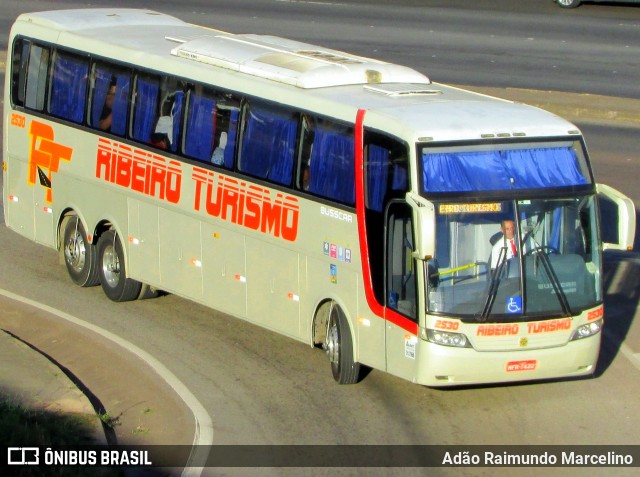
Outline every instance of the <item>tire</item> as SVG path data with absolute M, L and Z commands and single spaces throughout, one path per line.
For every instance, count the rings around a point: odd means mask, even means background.
M 581 3 L 581 0 L 555 0 L 558 5 L 562 8 L 574 8 L 578 7 Z
M 157 289 L 147 284 L 142 283 L 141 290 L 137 299 L 139 300 L 143 300 L 157 298 L 161 292 Z
M 351 334 L 347 321 L 341 309 L 337 305 L 333 305 L 330 314 L 325 343 L 325 349 L 330 362 L 332 372 L 334 380 L 340 384 L 354 384 L 358 382 L 360 374 L 360 364 L 355 362 Z
M 96 246 L 92 244 L 88 241 L 86 232 L 82 223 L 77 216 L 73 216 L 66 220 L 62 244 L 64 260 L 68 273 L 73 282 L 78 285 L 84 287 L 96 286 L 100 283 L 100 279 L 98 271 Z
M 130 301 L 137 299 L 141 292 L 142 284 L 137 281 L 127 277 L 126 272 L 126 267 L 122 245 L 114 230 L 109 230 L 102 235 L 98 242 L 99 273 L 101 285 L 106 296 L 113 301 L 118 302 Z

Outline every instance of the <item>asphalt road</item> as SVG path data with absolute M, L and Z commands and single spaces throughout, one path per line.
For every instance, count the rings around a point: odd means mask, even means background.
M 99 288 L 80 289 L 71 284 L 55 253 L 0 227 L 0 287 L 53 306 L 123 337 L 163 362 L 198 398 L 213 420 L 217 444 L 640 444 L 636 396 L 640 395 L 640 370 L 636 361 L 640 346 L 640 327 L 637 322 L 639 258 L 609 256 L 604 280 L 608 325 L 596 379 L 577 380 L 441 391 L 418 386 L 375 371 L 357 386 L 336 386 L 323 352 L 173 296 L 123 304 L 110 303 Z M 129 1 L 126 6 L 145 6 L 176 14 L 188 20 L 237 31 L 274 33 L 404 63 L 423 70 L 439 81 L 464 84 L 525 87 L 637 97 L 638 43 L 640 8 L 585 6 L 572 15 L 558 9 L 548 0 L 521 2 L 406 1 L 406 8 L 391 7 L 380 1 L 365 8 L 363 0 L 329 4 L 272 0 L 188 1 L 178 5 L 160 0 L 155 2 Z M 628 193 L 637 194 L 638 130 L 582 123 L 599 179 Z M 67 6 L 87 6 L 85 2 L 5 1 L 0 16 L 0 31 L 4 32 L 17 12 Z M 305 469 L 304 475 L 380 475 L 376 469 L 355 470 Z M 425 475 L 421 469 L 386 469 L 386 475 Z M 494 469 L 474 469 L 469 475 L 511 474 Z M 520 475 L 545 475 L 545 469 L 521 469 Z M 589 469 L 588 475 L 609 475 L 607 469 Z M 272 475 L 298 475 L 298 470 L 279 470 Z M 587 475 L 579 469 L 567 469 L 566 475 Z M 236 473 L 224 471 L 224 475 L 247 475 L 246 471 Z M 429 474 L 455 475 L 441 470 Z
M 272 34 L 296 39 L 411 66 L 440 82 L 485 86 L 504 86 L 590 93 L 639 98 L 640 90 L 637 85 L 637 73 L 640 69 L 640 10 L 639 6 L 586 5 L 574 10 L 559 9 L 551 0 L 478 0 L 471 2 L 463 0 L 404 0 L 391 2 L 382 0 L 343 0 L 321 1 L 287 0 L 167 0 L 88 3 L 84 1 L 58 0 L 3 0 L 0 31 L 7 31 L 12 21 L 20 12 L 53 9 L 115 5 L 153 9 L 177 16 L 184 20 L 238 33 L 243 32 Z M 0 49 L 6 40 L 4 34 L 0 39 Z

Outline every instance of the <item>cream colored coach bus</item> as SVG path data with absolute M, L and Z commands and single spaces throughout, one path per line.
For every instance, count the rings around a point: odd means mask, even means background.
M 588 375 L 593 373 L 599 351 L 603 319 L 602 252 L 595 184 L 581 134 L 572 124 L 541 110 L 437 84 L 409 68 L 271 36 L 238 35 L 196 26 L 154 11 L 91 9 L 21 14 L 10 33 L 4 116 L 4 207 L 7 226 L 30 239 L 60 251 L 72 280 L 80 286 L 101 285 L 110 300 L 123 301 L 151 296 L 161 289 L 326 350 L 334 378 L 340 383 L 357 383 L 363 365 L 432 387 Z M 604 187 L 616 212 L 617 247 L 625 248 L 633 242 L 635 213 L 632 201 Z M 502 223 L 515 229 L 516 254 L 499 235 Z

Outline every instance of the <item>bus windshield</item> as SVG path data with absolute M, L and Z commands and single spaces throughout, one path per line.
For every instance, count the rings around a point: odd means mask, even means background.
M 462 154 L 422 152 L 422 193 L 434 203 L 436 212 L 435 253 L 425 269 L 427 288 L 427 312 L 459 317 L 464 321 L 521 321 L 561 316 L 571 316 L 601 302 L 601 260 L 597 234 L 597 213 L 595 197 L 589 187 L 590 177 L 581 157 L 572 147 L 552 147 L 547 149 L 468 152 Z M 482 161 L 492 161 L 497 167 L 485 169 L 483 174 L 469 170 Z M 450 187 L 447 194 L 437 183 L 449 180 Z M 441 168 L 437 173 L 427 167 L 435 165 Z M 496 171 L 488 180 L 486 170 Z M 556 189 L 548 194 L 539 189 Z
M 436 253 L 426 267 L 428 290 L 428 312 L 448 314 L 473 321 L 521 321 L 542 316 L 569 316 L 600 302 L 601 261 L 596 234 L 596 208 L 594 195 L 585 195 L 577 197 L 546 199 L 522 199 L 490 203 L 456 204 L 436 202 Z

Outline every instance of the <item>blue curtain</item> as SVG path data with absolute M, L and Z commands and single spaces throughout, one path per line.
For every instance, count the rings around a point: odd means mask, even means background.
M 279 184 L 290 185 L 292 181 L 292 175 L 296 146 L 298 121 L 291 113 L 277 111 L 263 107 L 251 107 L 245 133 L 242 140 L 242 148 L 240 170 L 256 177 L 270 180 Z
M 156 118 L 158 94 L 159 89 L 157 81 L 139 78 L 137 83 L 137 87 L 135 103 L 133 131 L 133 138 L 139 141 L 147 143 L 149 142 L 156 123 L 157 117 Z
M 355 204 L 355 180 L 354 147 L 353 135 L 345 128 L 340 129 L 320 124 L 316 126 L 310 164 L 309 191 L 327 198 L 350 205 Z
M 384 147 L 372 144 L 368 145 L 367 172 L 367 206 L 371 209 L 378 212 L 382 212 L 386 204 L 392 193 L 403 192 L 408 189 L 408 180 L 406 168 L 406 162 L 393 161 L 391 151 Z
M 116 79 L 116 93 L 112 109 L 112 117 L 111 132 L 123 136 L 126 134 L 128 106 L 129 102 L 130 76 L 128 73 L 118 73 L 115 75 Z
M 88 70 L 88 61 L 64 55 L 58 54 L 53 67 L 51 90 L 50 111 L 53 115 L 81 124 L 83 120 L 87 86 Z
M 476 152 L 446 153 L 423 153 L 422 158 L 423 192 L 461 192 L 541 188 L 581 185 L 588 183 L 587 178 L 583 175 L 574 150 L 570 148 L 540 148 L 515 150 Z
M 385 198 L 387 191 L 389 168 L 390 163 L 388 150 L 382 147 L 374 145 L 369 145 L 368 150 L 367 179 L 367 203 L 369 208 L 375 211 L 382 212 Z
M 130 75 L 126 72 L 115 73 L 110 70 L 102 68 L 97 68 L 95 74 L 93 96 L 91 108 L 91 125 L 95 127 L 99 127 L 99 122 L 104 109 L 108 91 L 113 81 L 115 81 L 116 90 L 111 113 L 112 120 L 111 125 L 110 132 L 119 135 L 124 136 L 126 132 L 130 84 Z
M 111 73 L 102 69 L 96 69 L 95 80 L 91 110 L 91 126 L 98 127 L 99 122 L 106 99 L 106 97 L 112 77 Z
M 548 243 L 551 247 L 560 252 L 560 237 L 562 218 L 562 210 L 563 209 L 559 208 L 553 211 L 553 216 L 552 227 L 549 238 Z
M 210 163 L 211 158 L 214 134 L 214 114 L 216 102 L 213 98 L 193 93 L 190 96 L 190 103 L 187 120 L 187 127 L 185 137 L 185 154 L 193 158 Z

